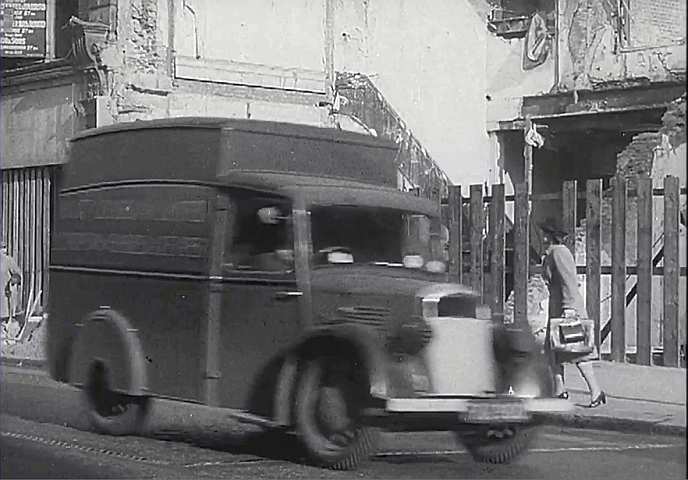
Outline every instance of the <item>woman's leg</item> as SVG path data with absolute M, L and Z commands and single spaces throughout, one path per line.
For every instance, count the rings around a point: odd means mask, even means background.
M 554 396 L 558 396 L 562 394 L 566 391 L 564 380 L 564 368 L 563 364 L 558 363 L 554 362 L 552 365 L 554 377 L 555 386 Z
M 596 399 L 601 393 L 601 389 L 596 379 L 593 368 L 593 361 L 577 362 L 576 365 L 587 385 L 591 395 L 592 400 Z

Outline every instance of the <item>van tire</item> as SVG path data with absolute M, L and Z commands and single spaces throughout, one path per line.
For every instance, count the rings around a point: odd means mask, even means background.
M 364 425 L 362 413 L 367 393 L 366 383 L 360 380 L 352 362 L 333 356 L 321 356 L 307 361 L 298 381 L 294 408 L 296 431 L 310 462 L 317 466 L 337 470 L 353 470 L 362 462 L 368 459 L 376 444 L 376 431 Z
M 94 362 L 89 371 L 88 381 L 83 390 L 83 399 L 89 421 L 95 430 L 101 433 L 117 436 L 126 435 L 137 435 L 143 431 L 149 408 L 149 397 L 128 395 L 110 390 L 109 385 L 107 367 L 101 362 Z
M 459 443 L 463 444 L 475 461 L 483 463 L 502 464 L 511 462 L 526 450 L 536 435 L 538 429 L 537 425 L 521 424 L 510 424 L 508 425 L 489 425 L 471 426 L 454 432 Z

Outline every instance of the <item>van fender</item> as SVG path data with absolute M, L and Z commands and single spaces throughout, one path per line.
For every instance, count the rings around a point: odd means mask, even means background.
M 371 397 L 378 399 L 386 399 L 388 390 L 387 365 L 386 354 L 382 345 L 376 335 L 367 328 L 356 325 L 338 325 L 334 326 L 315 327 L 303 338 L 290 348 L 284 359 L 278 376 L 274 400 L 274 419 L 277 424 L 287 426 L 291 424 L 291 417 L 293 400 L 299 369 L 299 361 L 317 352 L 320 345 L 325 345 L 329 342 L 345 342 L 357 351 L 369 380 Z
M 102 362 L 108 373 L 109 389 L 125 394 L 138 396 L 147 394 L 147 377 L 145 359 L 137 329 L 132 328 L 131 324 L 123 315 L 116 311 L 108 308 L 102 308 L 88 314 L 82 323 L 76 325 L 78 329 L 71 347 L 68 382 L 72 385 L 81 388 L 87 384 L 92 366 L 97 362 Z

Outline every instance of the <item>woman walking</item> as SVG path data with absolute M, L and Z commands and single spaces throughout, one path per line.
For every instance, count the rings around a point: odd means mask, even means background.
M 572 355 L 551 351 L 549 339 L 551 334 L 550 322 L 552 318 L 586 318 L 587 316 L 582 296 L 578 288 L 575 260 L 571 252 L 564 244 L 567 234 L 555 219 L 550 218 L 539 225 L 543 232 L 543 245 L 545 249 L 545 256 L 543 262 L 544 277 L 549 289 L 549 318 L 545 343 L 545 348 L 554 370 L 555 396 L 566 399 L 569 397 L 564 381 L 564 363 L 574 363 L 580 372 L 588 387 L 591 397 L 589 407 L 594 408 L 606 403 L 606 394 L 600 387 L 595 376 L 593 368 L 593 361 L 598 359 L 598 353 L 595 347 L 591 353 L 580 355 Z

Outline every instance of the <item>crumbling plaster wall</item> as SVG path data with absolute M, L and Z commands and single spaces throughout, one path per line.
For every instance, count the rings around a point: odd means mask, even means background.
M 322 126 L 327 123 L 327 111 L 317 105 L 325 96 L 310 92 L 299 92 L 277 89 L 262 89 L 246 85 L 189 80 L 175 78 L 175 55 L 187 53 L 188 43 L 198 41 L 200 48 L 197 54 L 216 55 L 224 42 L 208 42 L 208 30 L 204 19 L 218 15 L 211 2 L 188 0 L 175 0 L 172 4 L 167 0 L 107 0 L 116 4 L 116 22 L 109 22 L 114 34 L 103 50 L 104 62 L 110 71 L 112 80 L 109 93 L 112 98 L 112 119 L 117 122 L 191 115 L 290 121 Z M 185 6 L 192 6 L 199 19 L 198 38 L 184 38 L 184 30 L 180 20 L 186 11 Z M 98 6 L 104 0 L 91 0 L 93 6 L 90 21 L 99 21 L 94 9 L 102 11 Z M 214 31 L 215 36 L 221 34 L 227 37 L 227 31 Z
M 558 39 L 560 90 L 579 90 L 593 88 L 599 84 L 639 81 L 673 81 L 685 77 L 686 64 L 685 47 L 685 2 L 673 0 L 641 0 L 632 4 L 630 26 L 631 42 L 635 37 L 637 44 L 623 45 L 617 34 L 617 2 L 610 0 L 559 0 L 559 32 Z M 671 22 L 671 27 L 682 31 L 683 43 L 679 37 L 672 45 L 664 41 L 658 42 L 659 32 L 664 30 L 662 23 Z M 658 7 L 663 5 L 674 10 L 674 15 L 661 17 L 659 21 L 653 21 Z M 649 8 L 639 8 L 644 5 Z

